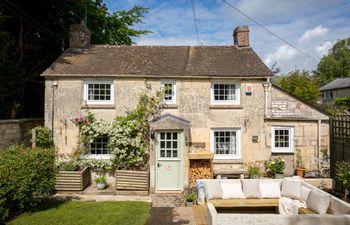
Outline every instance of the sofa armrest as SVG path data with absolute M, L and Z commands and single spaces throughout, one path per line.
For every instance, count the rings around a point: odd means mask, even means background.
M 302 207 L 298 209 L 298 214 L 318 214 L 312 210 L 307 208 Z

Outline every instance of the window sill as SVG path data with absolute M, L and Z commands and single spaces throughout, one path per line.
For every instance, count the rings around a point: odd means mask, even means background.
M 211 105 L 210 104 L 209 109 L 243 109 L 243 106 L 241 105 Z
M 94 159 L 103 160 L 107 160 L 111 159 L 112 156 L 110 154 L 98 155 L 84 154 L 86 155 L 82 155 L 80 158 L 80 159 L 85 160 Z
M 87 105 L 83 105 L 82 104 L 81 109 L 115 109 L 115 105 L 113 104 L 89 104 Z
M 178 107 L 178 105 L 176 104 L 164 104 L 162 107 L 165 109 L 177 109 Z
M 243 164 L 243 160 L 241 159 L 214 159 L 213 162 L 215 164 Z
M 290 150 L 292 151 L 273 151 L 270 153 L 275 154 L 294 154 L 294 151 Z

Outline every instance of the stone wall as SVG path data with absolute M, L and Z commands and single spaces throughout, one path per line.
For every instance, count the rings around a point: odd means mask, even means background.
M 322 145 L 328 147 L 329 133 L 328 116 L 279 89 L 272 86 L 267 91 L 267 108 L 265 116 L 265 93 L 262 83 L 265 79 L 234 79 L 240 86 L 240 103 L 236 105 L 212 105 L 210 99 L 211 79 L 176 78 L 176 104 L 169 105 L 163 110 L 163 114 L 167 113 L 190 121 L 190 126 L 188 143 L 204 143 L 205 149 L 210 151 L 212 142 L 211 137 L 212 128 L 234 128 L 240 130 L 240 159 L 214 159 L 214 171 L 223 170 L 239 171 L 245 168 L 247 163 L 258 160 L 263 161 L 273 156 L 271 149 L 271 126 L 289 126 L 294 127 L 294 146 L 301 150 L 306 165 L 309 170 L 315 168 L 315 158 L 320 147 L 318 141 L 318 132 L 320 131 Z M 134 107 L 137 103 L 139 94 L 145 86 L 145 78 L 94 78 L 103 80 L 114 80 L 114 105 L 90 105 L 86 107 L 83 100 L 83 78 L 58 78 L 56 87 L 52 87 L 52 80 L 46 79 L 45 104 L 45 125 L 51 129 L 52 118 L 54 122 L 54 139 L 60 153 L 70 153 L 77 143 L 78 129 L 70 119 L 87 114 L 87 109 L 99 119 L 111 120 L 116 116 L 124 115 L 126 110 Z M 290 175 L 294 172 L 295 160 L 295 153 L 283 154 L 287 161 L 286 175 Z M 159 90 L 161 79 L 149 78 L 146 82 L 152 86 L 153 91 Z M 244 90 L 247 85 L 251 85 L 253 94 L 246 94 Z M 188 167 L 188 160 L 185 153 L 184 167 Z M 84 78 L 88 81 L 93 78 Z M 54 104 L 54 113 L 51 112 Z M 322 122 L 319 130 L 318 124 Z M 53 98 L 53 88 L 55 93 Z
M 31 136 L 28 132 L 31 129 L 39 125 L 43 125 L 45 120 L 41 119 L 19 119 L 17 120 L 0 120 L 0 147 L 6 146 L 12 144 L 16 144 L 16 143 L 29 145 Z

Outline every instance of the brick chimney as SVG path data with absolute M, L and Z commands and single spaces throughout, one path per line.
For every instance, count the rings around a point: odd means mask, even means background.
M 69 28 L 69 47 L 75 49 L 82 49 L 89 48 L 90 44 L 91 33 L 89 29 L 86 26 L 84 22 L 79 23 L 81 24 L 72 24 Z
M 235 28 L 233 34 L 234 42 L 234 46 L 239 47 L 249 47 L 249 30 L 248 26 L 239 26 Z

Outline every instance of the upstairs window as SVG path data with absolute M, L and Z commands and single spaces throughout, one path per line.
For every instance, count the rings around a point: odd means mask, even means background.
M 164 99 L 163 98 L 164 103 L 169 104 L 175 104 L 176 102 L 176 82 L 174 81 L 161 81 L 161 87 L 164 91 L 165 92 Z
M 294 149 L 293 148 L 294 128 L 290 127 L 272 127 L 272 152 L 275 153 L 293 153 Z
M 86 81 L 84 84 L 84 101 L 89 104 L 113 104 L 114 99 L 113 98 L 114 92 L 114 88 L 113 81 Z
M 238 83 L 232 82 L 213 82 L 211 86 L 211 103 L 214 104 L 240 104 L 240 86 Z

